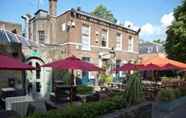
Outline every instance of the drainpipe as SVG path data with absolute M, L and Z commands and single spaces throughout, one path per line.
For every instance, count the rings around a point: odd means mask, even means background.
M 22 16 L 20 17 L 24 20 L 25 26 L 24 31 L 26 39 L 27 41 L 29 38 L 29 21 L 30 17 L 27 15 Z

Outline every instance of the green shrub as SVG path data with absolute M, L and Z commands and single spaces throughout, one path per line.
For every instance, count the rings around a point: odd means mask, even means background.
M 175 99 L 176 99 L 176 97 L 175 90 L 171 88 L 163 88 L 165 89 L 161 89 L 159 93 L 159 99 L 162 101 L 171 101 Z
M 79 87 L 78 85 L 76 89 L 77 93 L 78 94 L 91 94 L 93 91 L 93 87 L 84 85 L 79 85 Z
M 182 95 L 181 90 L 179 88 L 175 88 L 174 91 L 176 99 L 177 98 L 181 97 Z
M 111 75 L 107 75 L 104 73 L 103 73 L 100 78 L 100 83 L 103 84 L 107 84 L 111 83 L 113 79 Z
M 127 84 L 126 95 L 125 95 L 128 105 L 132 105 L 137 104 L 143 101 L 144 99 L 143 87 L 141 81 L 139 73 L 135 73 L 132 75 L 130 75 L 129 80 L 128 79 Z
M 113 111 L 118 109 L 125 108 L 126 104 L 126 100 L 121 96 L 114 96 L 114 97 L 109 99 L 96 102 L 85 103 L 80 106 L 77 106 L 69 104 L 68 106 L 64 108 L 59 110 L 60 109 L 56 110 L 50 111 L 44 114 L 45 113 L 35 113 L 31 116 L 27 118 L 96 118 L 101 115 L 104 115 L 105 113 L 109 113 Z
M 186 88 L 181 88 L 179 89 L 180 91 L 181 96 L 186 96 Z
M 69 85 L 70 84 L 71 74 L 71 73 L 66 70 L 58 70 L 54 69 L 52 75 L 53 73 L 53 78 L 56 80 L 62 80 L 63 81 L 65 85 Z

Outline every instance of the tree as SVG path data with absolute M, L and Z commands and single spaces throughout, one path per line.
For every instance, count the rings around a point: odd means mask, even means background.
M 161 44 L 162 43 L 161 39 L 157 39 L 152 41 L 155 43 L 157 43 Z
M 166 33 L 167 33 L 167 38 L 165 43 L 165 47 L 166 53 L 167 53 L 169 58 L 184 62 L 186 62 L 186 0 L 184 0 L 183 3 L 174 10 L 174 15 L 175 19 L 173 23 L 168 29 Z
M 118 21 L 116 19 L 110 10 L 108 10 L 105 6 L 101 5 L 99 5 L 94 9 L 95 10 L 91 12 L 92 15 L 105 19 L 111 21 L 112 23 L 116 23 Z

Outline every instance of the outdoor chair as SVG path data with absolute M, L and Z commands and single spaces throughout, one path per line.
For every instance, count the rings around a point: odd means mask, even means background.
M 86 97 L 86 102 L 89 102 L 98 101 L 100 97 L 99 93 L 96 92 L 96 93 L 90 95 Z
M 53 102 L 51 101 L 45 101 L 46 110 L 49 111 L 54 109 L 58 109 L 57 108 Z

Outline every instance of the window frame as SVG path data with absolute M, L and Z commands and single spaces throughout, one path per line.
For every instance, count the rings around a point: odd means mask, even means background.
M 101 43 L 101 47 L 104 48 L 108 48 L 109 46 L 109 39 L 107 38 L 109 38 L 108 34 L 109 36 L 109 31 L 106 29 L 102 29 L 101 31 L 100 38 L 101 42 L 99 43 Z M 106 33 L 106 38 L 105 42 L 106 40 L 106 45 L 104 47 L 102 44 L 102 40 L 103 42 L 102 37 L 104 30 Z
M 90 51 L 91 49 L 91 26 L 86 24 L 83 24 L 81 27 L 81 49 L 83 50 Z M 83 45 L 85 45 L 83 42 L 83 37 L 86 37 L 88 40 L 87 44 L 89 44 L 83 47 Z M 88 27 L 88 33 L 86 34 L 87 33 L 83 33 L 83 27 L 87 27 L 86 28 Z
M 123 36 L 121 32 L 117 32 L 116 35 L 116 50 L 122 50 L 123 46 L 123 43 L 122 45 L 123 41 Z M 120 37 L 119 41 L 120 40 L 118 43 L 118 34 L 120 35 L 119 39 Z M 117 46 L 119 42 L 120 47 L 117 47 Z
M 44 42 L 46 37 L 45 35 L 45 31 L 44 30 L 40 30 L 38 31 L 38 39 L 39 39 L 39 42 Z M 43 38 L 43 39 L 42 38 Z M 41 40 L 42 39 L 42 40 Z
M 129 36 L 128 39 L 128 52 L 133 52 L 134 50 L 134 38 L 131 36 Z

